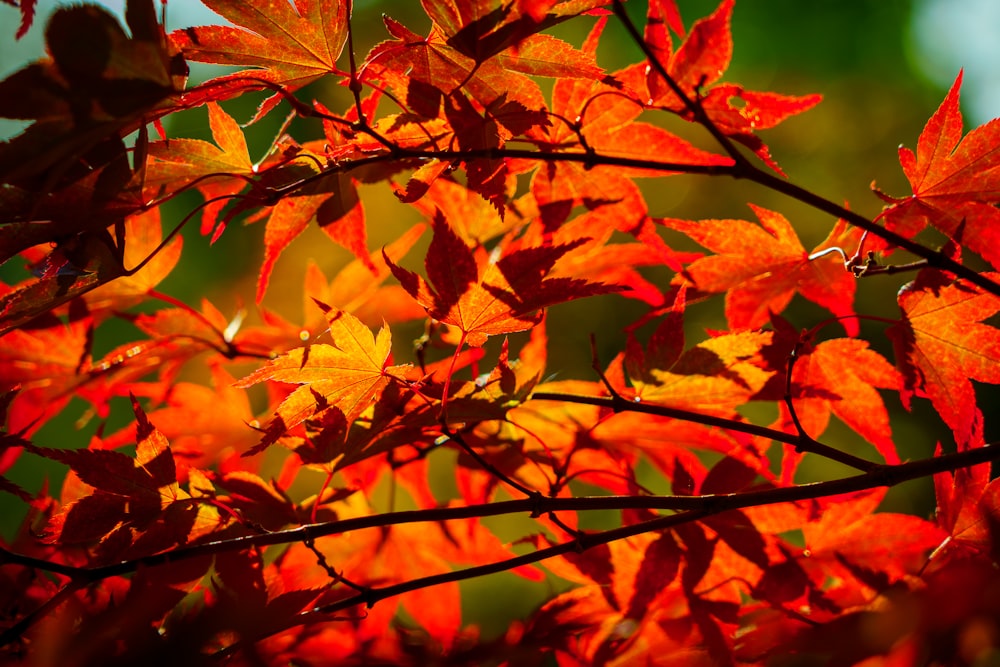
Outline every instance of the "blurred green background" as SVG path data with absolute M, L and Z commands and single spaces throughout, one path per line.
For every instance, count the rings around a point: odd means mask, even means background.
M 961 66 L 966 68 L 963 102 L 969 128 L 1000 114 L 1000 47 L 992 32 L 1000 23 L 1000 4 L 991 0 L 817 0 L 739 0 L 733 18 L 734 59 L 725 79 L 750 89 L 796 95 L 822 93 L 821 105 L 761 135 L 792 181 L 871 217 L 882 205 L 868 190 L 873 179 L 887 193 L 901 196 L 910 193 L 897 162 L 896 147 L 901 143 L 911 147 Z M 159 289 L 195 306 L 204 296 L 228 315 L 253 302 L 256 271 L 260 265 L 263 224 L 246 227 L 233 224 L 213 247 L 189 224 L 181 263 Z M 746 202 L 781 211 L 795 226 L 808 249 L 824 238 L 835 221 L 805 206 L 751 184 L 705 177 L 677 176 L 642 183 L 653 217 L 753 219 Z M 618 297 L 604 297 L 552 308 L 548 321 L 550 341 L 549 372 L 560 378 L 592 378 L 588 337 L 594 331 L 605 363 L 623 347 L 620 325 L 644 314 L 644 305 Z M 315 260 L 329 277 L 351 257 L 316 229 L 309 229 L 280 258 L 265 304 L 293 321 L 300 321 L 302 279 L 307 261 Z M 913 414 L 905 413 L 895 398 L 887 395 L 902 459 L 929 456 L 937 440 L 948 443 L 951 437 L 923 402 Z M 380 16 L 386 12 L 415 31 L 425 32 L 428 24 L 416 0 L 384 2 L 357 1 L 354 20 L 359 55 L 386 36 Z M 384 186 L 362 188 L 369 222 L 369 248 L 378 248 L 420 218 L 411 208 L 396 201 Z M 42 53 L 44 20 L 54 3 L 40 2 L 35 26 L 24 40 L 13 42 L 17 10 L 0 5 L 0 75 L 6 76 Z M 99 426 L 94 419 L 80 421 L 84 407 L 76 404 L 37 435 L 38 444 L 57 447 L 82 446 Z M 882 276 L 859 283 L 857 311 L 888 316 L 895 314 L 895 293 L 906 278 Z M 883 508 L 929 516 L 934 506 L 929 479 L 892 490 Z M 613 19 L 599 51 L 599 63 L 610 70 L 635 62 L 642 56 Z M 172 0 L 166 5 L 169 28 L 218 22 L 217 16 L 193 0 Z M 25 455 L 9 476 L 30 491 L 39 491 L 46 476 L 57 480 L 63 471 Z M 688 324 L 690 344 L 700 339 L 702 330 L 724 328 L 720 299 L 693 307 Z M 204 108 L 167 121 L 168 135 L 210 138 Z M 252 159 L 260 159 L 284 118 L 275 113 L 247 130 Z M 864 456 L 875 456 L 872 448 L 835 422 L 822 440 Z M 826 319 L 829 314 L 798 298 L 784 315 L 801 329 Z M 317 84 L 304 91 L 336 111 L 350 104 L 345 89 Z M 126 325 L 109 324 L 98 333 L 95 357 L 132 335 Z M 19 502 L 0 498 L 0 531 L 9 536 L 24 513 Z M 715 0 L 678 0 L 686 24 L 715 10 Z M 192 193 L 168 204 L 163 221 L 170 226 L 200 201 Z M 510 576 L 510 614 L 516 617 L 539 598 L 524 598 L 524 587 Z M 579 46 L 594 20 L 582 19 L 557 28 L 557 34 Z M 405 361 L 419 325 L 393 327 L 398 356 Z M 846 473 L 834 463 L 803 465 L 802 482 Z M 878 325 L 863 324 L 863 335 L 891 359 L 891 350 Z M 259 96 L 224 105 L 241 122 L 250 118 Z M 296 119 L 289 130 L 299 141 L 319 137 L 318 126 Z M 463 589 L 468 600 L 488 592 L 497 602 L 498 588 L 487 582 L 472 582 Z M 10 283 L 23 277 L 23 269 L 11 262 L 0 268 L 0 278 Z M 124 401 L 114 412 L 106 430 L 111 433 L 128 418 Z M 194 64 L 193 79 L 202 80 L 227 70 Z M 641 26 L 645 12 L 645 2 L 629 1 L 629 11 Z M 0 137 L 17 132 L 19 124 L 0 120 Z M 683 134 L 711 148 L 704 135 L 683 126 Z M 765 424 L 775 413 L 764 407 L 751 416 Z M 663 285 L 671 278 L 667 272 L 650 271 L 647 276 Z M 994 406 L 998 394 L 982 391 L 982 400 Z M 107 2 L 106 6 L 120 14 L 123 3 Z M 517 533 L 509 524 L 500 530 Z

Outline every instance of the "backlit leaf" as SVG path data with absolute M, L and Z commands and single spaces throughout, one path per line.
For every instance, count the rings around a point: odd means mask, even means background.
M 899 150 L 900 163 L 912 188 L 913 196 L 900 199 L 889 197 L 876 190 L 876 194 L 893 205 L 884 213 L 887 226 L 907 236 L 913 236 L 927 224 L 931 224 L 988 260 L 995 267 L 1000 267 L 1000 240 L 997 236 L 1000 214 L 995 206 L 1000 200 L 1000 149 L 997 144 L 1000 133 L 1000 119 L 995 119 L 962 136 L 963 120 L 959 105 L 959 92 L 963 78 L 960 72 L 944 100 L 926 124 L 918 140 L 916 152 L 901 146 Z
M 347 38 L 347 4 L 336 0 L 296 0 L 294 5 L 284 0 L 264 0 L 252 2 L 238 2 L 234 0 L 209 0 L 204 4 L 235 25 L 230 26 L 214 25 L 182 29 L 170 34 L 171 42 L 189 59 L 202 62 L 241 66 L 250 68 L 214 79 L 209 85 L 227 87 L 235 95 L 249 88 L 264 87 L 252 80 L 259 79 L 292 91 L 326 75 L 338 73 L 337 62 Z M 277 94 L 271 99 L 271 104 L 281 100 Z
M 288 431 L 319 412 L 330 410 L 340 414 L 348 425 L 366 409 L 377 395 L 389 382 L 393 369 L 387 367 L 391 345 L 390 333 L 387 328 L 381 329 L 377 337 L 351 314 L 344 311 L 330 310 L 327 314 L 333 344 L 317 344 L 294 349 L 266 364 L 238 382 L 238 387 L 247 387 L 265 380 L 301 385 L 282 401 L 270 422 L 266 426 L 260 443 L 244 455 L 255 454 L 274 442 Z
M 972 381 L 997 384 L 1000 379 L 1000 330 L 982 322 L 1000 311 L 1000 300 L 973 287 L 950 281 L 941 273 L 931 268 L 919 272 L 917 279 L 902 288 L 897 298 L 904 320 L 889 330 L 896 354 L 896 361 L 905 382 L 902 398 L 908 408 L 914 396 L 926 395 L 946 424 L 954 431 L 957 441 L 963 446 L 978 446 L 982 437 L 982 416 L 977 405 Z
M 726 292 L 726 316 L 732 328 L 756 328 L 766 323 L 770 312 L 781 313 L 796 292 L 841 317 L 840 321 L 851 336 L 859 330 L 856 320 L 847 316 L 853 314 L 854 278 L 833 255 L 811 260 L 787 219 L 779 213 L 751 205 L 760 221 L 760 225 L 740 220 L 714 220 L 690 221 L 661 218 L 660 223 L 685 234 L 717 254 L 694 261 L 684 271 L 684 281 L 707 292 Z M 814 251 L 835 245 L 851 247 L 850 241 L 861 237 L 840 221 L 824 242 L 820 243 Z

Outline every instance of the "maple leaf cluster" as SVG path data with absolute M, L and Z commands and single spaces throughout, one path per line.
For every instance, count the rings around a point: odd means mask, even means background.
M 977 400 L 977 384 L 1000 384 L 998 209 L 1000 202 L 1000 119 L 963 134 L 958 79 L 911 149 L 898 154 L 913 193 L 898 198 L 874 189 L 886 207 L 872 219 L 801 188 L 787 179 L 760 133 L 818 104 L 821 98 L 752 91 L 723 79 L 732 57 L 731 0 L 687 25 L 673 0 L 649 0 L 639 27 L 619 0 L 421 0 L 430 28 L 422 35 L 386 15 L 385 40 L 360 53 L 349 0 L 203 0 L 228 23 L 166 32 L 151 0 L 128 0 L 124 24 L 96 4 L 58 8 L 45 27 L 47 55 L 0 81 L 0 116 L 27 122 L 25 131 L 0 144 L 0 261 L 24 265 L 30 277 L 0 289 L 0 489 L 25 518 L 0 547 L 3 657 L 12 664 L 361 664 L 532 665 L 984 664 L 1000 654 L 998 487 L 988 468 L 997 456 L 984 437 L 992 411 Z M 253 308 L 226 312 L 206 299 L 193 306 L 160 290 L 161 282 L 183 262 L 182 227 L 198 225 L 210 244 L 252 222 L 265 226 Z M 825 240 L 809 250 L 786 215 L 749 202 L 752 218 L 681 220 L 652 211 L 640 182 L 660 183 L 678 174 L 742 178 L 810 205 L 830 227 Z M 545 324 L 549 307 L 594 297 L 638 303 L 642 316 L 618 324 L 625 348 L 581 378 L 559 376 L 546 359 L 567 333 Z M 308 265 L 296 322 L 262 305 L 285 250 L 313 224 L 353 256 L 333 277 Z M 460 582 L 500 572 L 539 592 L 533 609 L 488 634 L 471 621 Z M 937 414 L 950 436 L 930 458 L 904 462 L 886 400 Z M 378 183 L 426 220 L 371 248 L 366 195 Z M 932 476 L 937 510 L 933 517 L 878 511 L 889 486 Z M 641 61 L 610 72 L 597 62 L 604 29 L 615 21 L 644 53 Z M 864 313 L 854 299 L 871 275 L 909 273 L 893 308 Z M 75 398 L 95 427 L 86 447 L 66 447 L 51 426 Z M 64 481 L 32 492 L 19 483 L 14 465 L 39 459 L 67 470 Z M 255 161 L 245 136 L 249 125 L 285 113 L 282 131 Z M 721 299 L 727 328 L 696 333 L 690 309 Z M 172 135 L 171 117 L 204 112 L 211 140 Z M 802 331 L 783 315 L 797 296 L 829 314 Z M 201 84 L 188 82 L 189 61 L 237 68 Z M 320 86 L 343 87 L 351 102 L 341 111 L 312 98 Z M 805 483 L 804 462 L 838 463 L 825 481 Z M 549 30 L 567 21 L 588 33 L 579 48 Z M 248 123 L 236 122 L 230 99 L 261 99 Z M 833 417 L 868 447 L 849 450 L 831 434 Z M 202 201 L 179 220 L 168 203 L 192 192 Z M 31 27 L 35 2 L 21 1 L 19 38 Z M 397 339 L 415 326 L 424 332 L 411 353 Z M 296 118 L 314 121 L 316 136 L 293 137 Z M 130 405 L 128 425 L 113 427 L 121 398 Z M 131 331 L 125 342 L 107 343 L 113 326 Z

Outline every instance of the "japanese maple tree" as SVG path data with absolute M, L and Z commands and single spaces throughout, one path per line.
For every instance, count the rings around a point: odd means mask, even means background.
M 1000 656 L 1000 491 L 989 470 L 1000 450 L 984 440 L 996 408 L 979 400 L 975 383 L 1000 384 L 1000 243 L 1000 118 L 966 133 L 959 107 L 961 75 L 899 162 L 913 192 L 874 191 L 884 208 L 872 218 L 797 185 L 765 142 L 766 130 L 819 104 L 820 96 L 751 90 L 727 79 L 734 0 L 724 0 L 705 17 L 682 17 L 674 0 L 650 0 L 632 17 L 621 0 L 421 0 L 428 31 L 385 16 L 385 37 L 365 53 L 351 23 L 366 9 L 347 0 L 203 0 L 228 23 L 166 31 L 152 0 L 128 0 L 123 24 L 97 4 L 60 7 L 46 23 L 47 55 L 0 81 L 0 116 L 25 122 L 25 130 L 0 145 L 0 262 L 28 269 L 17 284 L 0 284 L 0 490 L 22 525 L 0 545 L 4 664 L 856 665 L 986 664 Z M 262 262 L 242 308 L 187 302 L 159 289 L 164 277 L 186 266 L 181 229 L 196 226 L 211 244 L 263 224 Z M 680 175 L 744 180 L 812 207 L 811 221 L 753 203 L 725 219 L 678 220 L 648 205 L 641 185 Z M 546 364 L 567 333 L 545 321 L 551 306 L 596 298 L 630 304 L 639 317 L 613 322 L 623 343 L 612 359 L 594 350 L 587 374 L 566 376 Z M 470 617 L 466 581 L 510 571 L 538 592 L 534 609 L 486 635 Z M 301 289 L 275 279 L 297 238 L 315 225 L 354 258 L 330 277 L 310 263 Z M 933 456 L 908 461 L 885 400 L 937 415 L 949 437 L 924 443 Z M 931 477 L 937 510 L 932 517 L 879 510 L 889 486 Z M 388 226 L 369 212 L 376 183 L 425 220 L 376 245 Z M 73 400 L 86 403 L 93 436 L 76 448 L 45 426 Z M 623 29 L 644 57 L 614 72 L 601 65 L 597 49 L 611 23 Z M 67 472 L 35 493 L 10 472 L 24 459 L 45 461 Z M 898 282 L 898 301 L 873 310 L 856 299 L 876 275 Z M 201 114 L 211 138 L 185 136 L 164 120 Z M 246 135 L 276 117 L 281 129 L 260 155 Z M 692 313 L 718 301 L 728 327 L 706 330 Z M 232 67 L 202 84 L 187 80 L 191 61 Z M 263 304 L 275 291 L 304 308 L 298 320 Z M 4 29 L 20 39 L 32 25 L 35 2 L 20 0 L 21 25 Z M 790 323 L 796 296 L 815 305 L 807 327 Z M 806 223 L 829 230 L 816 247 L 799 237 Z M 556 36 L 568 21 L 588 36 L 578 45 Z M 344 91 L 345 109 L 319 101 L 323 88 Z M 831 423 L 871 446 L 846 448 Z M 819 461 L 827 478 L 814 482 L 802 469 Z

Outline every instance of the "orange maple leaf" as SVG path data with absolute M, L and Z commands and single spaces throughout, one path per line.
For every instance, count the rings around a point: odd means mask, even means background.
M 725 311 L 729 324 L 733 329 L 762 327 L 768 320 L 769 312 L 781 312 L 796 292 L 840 317 L 847 334 L 856 335 L 859 327 L 855 319 L 846 317 L 853 314 L 855 280 L 835 256 L 825 256 L 810 260 L 810 255 L 821 249 L 857 245 L 858 233 L 840 220 L 826 239 L 808 254 L 787 219 L 779 213 L 751 205 L 760 222 L 759 226 L 744 220 L 712 220 L 690 221 L 660 218 L 661 224 L 681 232 L 717 254 L 694 261 L 675 281 L 692 284 L 706 292 L 726 292 Z
M 237 383 L 236 387 L 246 387 L 267 380 L 301 385 L 285 398 L 266 427 L 260 443 L 243 455 L 253 455 L 270 445 L 292 428 L 318 413 L 339 414 L 343 424 L 350 425 L 371 403 L 390 381 L 392 373 L 399 371 L 400 367 L 387 367 L 392 344 L 389 329 L 383 326 L 377 337 L 355 317 L 345 311 L 330 309 L 327 314 L 333 344 L 316 344 L 294 349 L 274 359 Z
M 212 239 L 213 244 L 225 229 L 225 223 L 217 224 L 218 215 L 226 203 L 226 196 L 238 193 L 248 185 L 244 178 L 255 175 L 257 171 L 250 158 L 245 136 L 238 123 L 214 101 L 207 105 L 209 125 L 216 145 L 202 140 L 180 138 L 151 143 L 147 149 L 151 159 L 142 178 L 150 196 L 161 196 L 166 192 L 173 192 L 193 182 L 197 182 L 199 190 L 206 199 L 201 227 L 202 234 L 208 234 L 215 229 Z
M 876 388 L 898 389 L 901 382 L 900 374 L 884 357 L 869 348 L 866 340 L 841 338 L 824 341 L 800 353 L 793 369 L 793 381 L 797 391 L 793 402 L 797 411 L 809 413 L 811 423 L 818 429 L 810 434 L 817 438 L 825 428 L 831 412 L 876 447 L 887 463 L 898 464 L 899 458 L 891 434 L 888 412 Z
M 0 390 L 7 392 L 20 385 L 20 390 L 14 398 L 9 411 L 10 419 L 9 426 L 10 432 L 28 435 L 61 409 L 71 397 L 71 390 L 80 384 L 79 374 L 90 369 L 93 319 L 89 317 L 82 317 L 73 308 L 69 322 L 64 323 L 50 313 L 35 320 L 38 326 L 31 329 L 18 328 L 0 337 Z
M 212 377 L 213 388 L 191 383 L 182 382 L 174 384 L 167 395 L 167 405 L 150 413 L 149 418 L 156 423 L 160 432 L 171 441 L 171 450 L 180 465 L 180 474 L 185 475 L 188 467 L 209 465 L 238 455 L 245 448 L 253 445 L 257 439 L 255 432 L 247 426 L 254 418 L 245 390 L 233 386 L 234 379 L 218 363 L 212 363 L 210 370 Z M 123 446 L 136 437 L 137 425 L 133 424 L 104 439 L 104 446 L 109 448 Z M 205 405 L 213 405 L 212 410 L 206 410 Z
M 124 268 L 132 269 L 148 258 L 151 253 L 157 252 L 140 270 L 131 275 L 120 277 L 84 295 L 84 299 L 91 314 L 98 318 L 98 313 L 105 313 L 112 310 L 125 310 L 143 301 L 149 292 L 155 288 L 172 270 L 181 257 L 182 237 L 175 237 L 161 249 L 157 249 L 163 238 L 159 208 L 153 208 L 141 214 L 129 217 L 124 223 L 126 240 L 123 261 Z
M 844 583 L 855 580 L 861 569 L 875 571 L 885 576 L 888 584 L 916 571 L 924 564 L 928 551 L 939 545 L 946 536 L 945 532 L 931 522 L 915 516 L 874 511 L 885 495 L 885 489 L 875 489 L 831 498 L 822 502 L 822 511 L 817 513 L 815 519 L 801 525 L 809 557 L 801 559 L 800 563 L 827 580 L 834 579 L 839 575 Z M 848 585 L 847 590 L 860 601 L 864 600 L 863 593 Z

